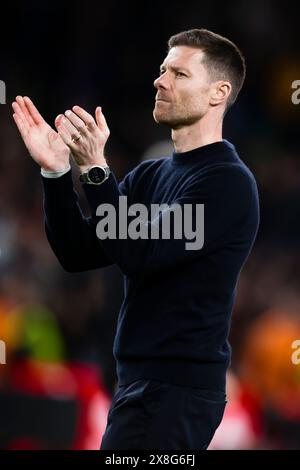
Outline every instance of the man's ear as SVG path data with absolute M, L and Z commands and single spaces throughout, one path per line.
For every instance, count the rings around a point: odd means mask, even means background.
M 211 92 L 210 103 L 213 107 L 214 106 L 224 103 L 228 98 L 231 92 L 232 88 L 232 87 L 229 81 L 219 81 L 214 83 Z

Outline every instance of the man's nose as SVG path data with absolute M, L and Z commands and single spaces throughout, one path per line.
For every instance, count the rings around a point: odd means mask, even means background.
M 156 89 L 162 88 L 167 89 L 169 86 L 169 81 L 166 75 L 166 73 L 165 73 L 161 75 L 156 79 L 155 79 L 153 84 Z

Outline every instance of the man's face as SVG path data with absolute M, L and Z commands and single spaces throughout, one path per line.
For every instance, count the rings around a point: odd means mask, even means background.
M 207 111 L 209 106 L 211 82 L 205 67 L 201 62 L 204 54 L 202 50 L 184 46 L 178 46 L 171 48 L 161 67 L 161 75 L 154 81 L 154 85 L 157 90 L 153 115 L 156 122 L 167 125 L 174 129 L 190 125 L 200 120 Z

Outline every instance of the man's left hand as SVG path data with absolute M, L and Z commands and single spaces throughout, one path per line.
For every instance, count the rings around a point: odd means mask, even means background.
M 95 113 L 95 118 L 82 108 L 78 106 L 74 106 L 72 110 L 67 110 L 64 115 L 59 115 L 55 120 L 55 125 L 59 134 L 65 143 L 70 149 L 73 157 L 79 168 L 82 174 L 86 170 L 91 166 L 95 165 L 104 166 L 108 166 L 104 154 L 104 148 L 110 134 L 110 132 L 103 114 L 101 107 L 97 107 Z

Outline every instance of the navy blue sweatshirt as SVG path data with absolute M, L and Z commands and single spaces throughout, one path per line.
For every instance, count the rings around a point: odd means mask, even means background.
M 135 168 L 118 184 L 113 174 L 100 186 L 83 184 L 84 189 L 91 211 L 90 217 L 84 217 L 78 203 L 78 196 L 73 188 L 71 170 L 60 178 L 52 179 L 42 178 L 44 191 L 45 228 L 49 242 L 60 263 L 67 271 L 76 272 L 117 264 L 124 274 L 125 286 L 125 295 L 118 319 L 113 351 L 116 359 L 118 380 L 120 385 L 143 378 L 151 378 L 175 384 L 224 391 L 226 371 L 230 362 L 230 347 L 228 340 L 231 315 L 239 273 L 252 247 L 259 225 L 259 205 L 257 188 L 253 174 L 240 159 L 233 145 L 224 140 L 182 153 L 174 152 L 172 156 L 143 162 Z M 128 205 L 141 202 L 149 208 L 151 204 L 192 204 L 193 211 L 197 204 L 204 204 L 204 244 L 200 250 L 186 250 L 186 237 L 179 239 L 99 239 L 96 234 L 96 225 L 100 219 L 96 214 L 97 207 L 104 203 L 112 204 L 118 213 L 120 195 L 127 196 Z

